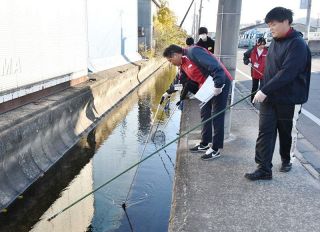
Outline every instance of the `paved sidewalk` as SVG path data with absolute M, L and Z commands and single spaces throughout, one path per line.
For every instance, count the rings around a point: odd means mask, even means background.
M 314 118 L 312 119 L 303 112 L 300 116 L 297 124 L 299 132 L 297 144 L 297 148 L 300 153 L 297 154 L 297 157 L 310 172 L 318 178 L 320 178 L 320 148 L 318 144 L 319 125 L 314 122 Z M 320 56 L 312 56 L 312 68 L 310 88 L 309 99 L 307 103 L 303 104 L 303 109 L 308 111 L 314 115 L 314 116 L 319 118 L 319 111 L 318 102 L 320 90 Z M 244 65 L 242 61 L 237 63 L 237 68 L 236 79 L 238 80 L 237 85 L 241 90 L 244 94 L 250 94 L 251 90 L 252 81 L 250 75 L 250 68 Z M 243 51 L 238 52 L 238 56 L 242 57 Z M 305 138 L 303 134 L 307 135 Z
M 200 139 L 200 129 L 191 133 L 180 140 L 177 155 L 175 179 L 169 231 L 197 231 L 201 232 L 212 231 L 306 231 L 319 231 L 320 225 L 320 182 L 311 175 L 302 165 L 298 159 L 293 159 L 293 170 L 288 173 L 280 173 L 278 169 L 281 163 L 277 144 L 274 156 L 273 180 L 250 182 L 243 177 L 245 173 L 255 170 L 254 153 L 255 143 L 258 132 L 258 113 L 245 100 L 232 109 L 232 117 L 231 136 L 225 143 L 225 147 L 220 158 L 209 161 L 202 161 L 199 154 L 190 153 L 187 149 Z M 186 102 L 182 116 L 181 127 L 181 132 L 186 131 L 200 122 L 199 109 L 196 100 Z M 235 89 L 235 101 L 241 98 L 239 90 Z

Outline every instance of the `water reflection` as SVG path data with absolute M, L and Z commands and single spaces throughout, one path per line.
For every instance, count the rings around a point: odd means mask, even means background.
M 128 187 L 133 180 L 134 170 L 124 175 L 111 184 L 92 195 L 76 206 L 61 214 L 49 223 L 45 219 L 92 190 L 139 160 L 144 140 L 149 132 L 151 120 L 154 115 L 161 97 L 174 75 L 174 70 L 168 70 L 161 76 L 147 80 L 139 89 L 135 91 L 107 115 L 89 135 L 85 137 L 74 147 L 48 172 L 24 193 L 24 198 L 13 203 L 10 207 L 8 213 L 0 215 L 0 231 L 110 231 L 114 230 L 121 231 L 128 231 L 127 223 L 120 205 L 128 193 Z M 160 207 L 161 212 L 157 219 L 157 227 L 162 229 L 167 227 L 171 196 L 171 183 L 167 183 L 169 173 L 173 177 L 173 169 L 167 155 L 163 153 L 153 157 L 147 163 L 139 168 L 137 177 L 134 181 L 134 185 L 129 197 L 128 210 L 130 216 L 134 215 L 133 224 L 134 228 L 142 228 L 137 225 L 146 220 L 143 210 L 150 211 L 150 208 Z M 145 154 L 149 154 L 155 150 L 155 144 L 149 143 Z M 167 148 L 169 153 L 175 154 L 175 145 L 171 148 Z M 134 231 L 164 231 L 155 229 L 147 230 L 142 229 Z M 163 114 L 160 119 L 164 120 L 167 116 Z M 164 222 L 164 227 L 158 224 Z M 167 130 L 172 130 L 169 125 Z M 163 168 L 165 163 L 167 170 Z
M 141 157 L 141 152 L 144 146 L 144 142 L 149 132 L 151 122 L 156 110 L 161 96 L 165 88 L 170 82 L 166 79 L 160 77 L 152 84 L 143 86 L 149 91 L 138 91 L 138 98 L 132 109 L 126 116 L 125 120 L 129 126 L 124 130 L 119 125 L 96 153 L 93 159 L 94 173 L 94 188 L 99 186 L 112 177 L 118 174 L 120 170 L 124 170 L 133 164 L 139 161 Z M 135 180 L 134 178 L 136 167 L 118 178 L 107 187 L 100 190 L 94 194 L 95 202 L 95 210 L 93 219 L 88 231 L 130 231 L 129 224 L 121 207 L 122 203 L 128 199 L 128 213 L 134 208 L 144 207 L 143 211 L 151 206 L 146 207 L 144 202 L 148 202 L 152 195 L 157 196 L 159 201 L 163 197 L 153 193 L 156 188 L 153 182 L 155 179 L 145 179 L 142 187 L 138 182 L 143 168 L 144 167 L 140 166 Z M 148 166 L 148 172 L 163 171 L 163 165 L 160 170 L 157 165 Z M 147 147 L 145 154 L 149 154 L 155 150 L 154 144 L 150 143 Z M 119 133 L 125 131 L 125 140 L 119 139 Z M 167 228 L 169 214 L 165 213 L 166 220 L 162 221 Z M 157 83 L 161 83 L 162 88 L 154 89 Z M 132 223 L 135 229 L 137 218 L 134 217 Z M 167 190 L 171 197 L 171 181 Z M 153 162 L 161 163 L 158 156 Z M 152 176 L 149 172 L 146 176 Z M 132 181 L 134 184 L 130 190 Z M 158 179 L 159 172 L 156 176 Z M 134 194 L 138 191 L 138 195 Z M 156 105 L 152 104 L 153 101 Z
M 146 135 L 148 134 L 150 128 L 151 120 L 151 115 L 150 102 L 151 96 L 146 94 L 145 99 L 139 98 L 138 103 L 138 135 L 139 141 L 142 141 L 142 138 Z

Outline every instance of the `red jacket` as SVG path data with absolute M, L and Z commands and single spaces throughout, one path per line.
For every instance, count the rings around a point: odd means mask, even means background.
M 212 54 L 206 49 L 198 46 L 193 46 L 188 49 L 184 50 L 184 54 L 182 58 L 181 70 L 186 74 L 188 78 L 198 83 L 199 89 L 205 81 L 208 75 L 211 75 L 214 81 L 216 87 L 216 84 L 222 86 L 225 81 L 222 73 L 231 81 L 233 80 L 232 76 L 222 63 Z M 207 58 L 207 55 L 212 56 Z M 200 63 L 200 59 L 202 60 Z
M 200 88 L 204 82 L 205 82 L 206 78 L 202 73 L 195 63 L 190 60 L 187 56 L 182 56 L 182 61 L 181 68 L 187 76 L 190 79 L 198 83 L 199 87 Z
M 265 67 L 266 56 L 268 51 L 267 48 L 264 48 L 260 56 L 258 56 L 257 47 L 255 46 L 252 51 L 250 55 L 251 62 L 252 66 L 252 70 L 251 74 L 252 78 L 257 79 L 263 79 L 263 75 Z

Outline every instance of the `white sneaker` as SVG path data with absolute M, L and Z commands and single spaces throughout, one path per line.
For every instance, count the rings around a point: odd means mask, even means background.
M 220 153 L 220 152 L 218 149 L 217 151 L 212 149 L 211 146 L 206 152 L 205 154 L 201 156 L 201 159 L 204 160 L 209 160 L 217 158 L 221 156 Z
M 189 149 L 191 152 L 204 152 L 208 150 L 209 148 L 209 143 L 208 145 L 204 145 L 201 143 L 196 144 L 194 147 L 193 147 Z
M 189 92 L 188 94 L 188 98 L 191 99 L 195 99 L 195 95 L 194 94 Z

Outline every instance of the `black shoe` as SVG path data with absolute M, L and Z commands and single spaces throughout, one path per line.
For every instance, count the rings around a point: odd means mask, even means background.
M 209 145 L 208 144 L 206 145 L 202 145 L 204 144 L 200 143 L 198 144 L 197 144 L 193 147 L 189 149 L 191 152 L 204 152 L 208 150 L 209 149 Z
M 220 151 L 218 150 L 214 150 L 211 148 L 209 148 L 204 155 L 201 156 L 201 159 L 204 160 L 209 160 L 217 158 L 221 156 L 220 153 Z
M 263 170 L 258 169 L 253 172 L 251 173 L 246 173 L 244 177 L 252 181 L 259 180 L 271 180 L 272 178 L 272 173 L 268 173 L 261 171 Z
M 292 167 L 292 163 L 288 162 L 290 163 L 282 163 L 282 164 L 279 170 L 281 172 L 289 172 L 290 171 Z

